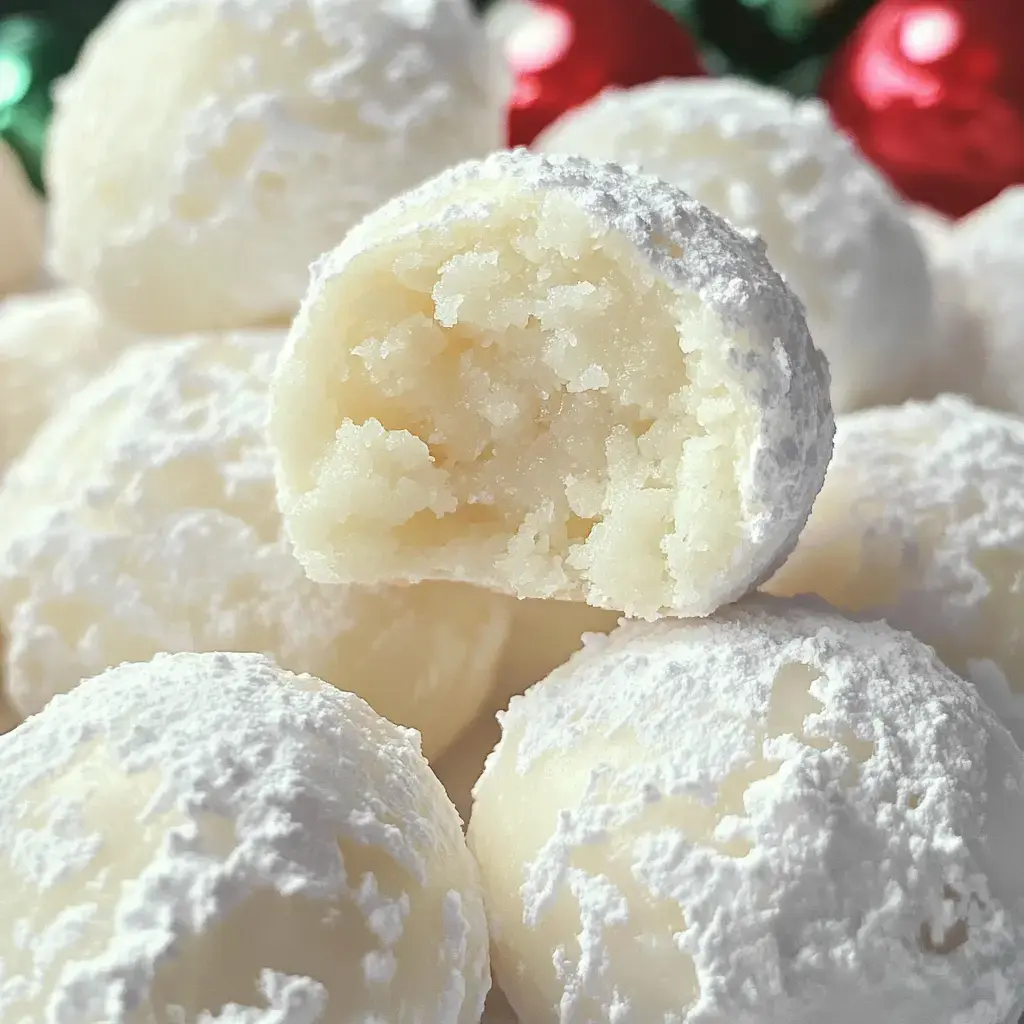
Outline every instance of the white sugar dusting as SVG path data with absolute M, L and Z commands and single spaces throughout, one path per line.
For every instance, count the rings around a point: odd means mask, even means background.
M 512 704 L 502 720 L 503 738 L 478 784 L 469 836 L 482 870 L 493 934 L 496 978 L 522 1019 L 658 1024 L 862 1022 L 874 1018 L 912 1024 L 951 1020 L 1006 1024 L 1024 1008 L 1024 973 L 1018 952 L 1024 939 L 1024 881 L 1018 858 L 1024 835 L 1024 754 L 967 685 L 942 666 L 930 649 L 880 623 L 845 621 L 824 604 L 759 598 L 720 611 L 711 620 L 627 625 L 584 651 Z
M 0 743 L 0 870 L 8 914 L 0 929 L 0 1020 L 74 1024 L 130 1024 L 141 1019 L 222 1021 L 226 1024 L 308 1024 L 328 1019 L 476 1024 L 488 986 L 486 933 L 475 870 L 463 843 L 459 819 L 419 753 L 417 735 L 384 722 L 363 701 L 311 678 L 291 676 L 260 655 L 182 654 L 112 670 L 55 701 Z M 234 951 L 218 968 L 221 944 Z M 258 987 L 267 1006 L 251 1004 Z

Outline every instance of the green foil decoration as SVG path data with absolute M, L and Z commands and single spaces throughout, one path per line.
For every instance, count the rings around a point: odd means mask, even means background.
M 686 25 L 698 42 L 710 71 L 715 74 L 741 76 L 786 89 L 798 95 L 814 95 L 821 76 L 833 52 L 841 45 L 876 0 L 835 0 L 823 10 L 815 12 L 802 0 L 655 0 Z
M 54 83 L 70 70 L 84 41 L 113 5 L 111 0 L 52 0 L 47 4 L 36 3 L 21 14 L 9 4 L 0 5 L 0 101 L 0 135 L 18 155 L 33 185 L 41 191 L 43 187 L 43 165 L 47 130 L 52 111 L 52 91 Z

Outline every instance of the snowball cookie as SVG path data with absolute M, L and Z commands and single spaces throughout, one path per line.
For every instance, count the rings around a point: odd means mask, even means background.
M 767 244 L 768 258 L 805 303 L 812 337 L 830 360 L 833 406 L 839 411 L 905 397 L 926 365 L 932 301 L 925 257 L 895 193 L 831 121 L 827 108 L 816 100 L 797 101 L 785 93 L 750 82 L 731 79 L 670 79 L 628 90 L 609 91 L 557 121 L 534 145 L 544 152 L 568 152 L 640 166 L 680 186 L 740 228 L 758 232 Z
M 150 333 L 234 327 L 291 319 L 306 287 L 309 263 L 337 242 L 353 223 L 385 200 L 453 163 L 504 145 L 507 72 L 466 0 L 173 0 L 124 0 L 88 41 L 74 71 L 58 94 L 46 172 L 52 204 L 53 262 L 63 277 L 86 288 L 121 320 Z
M 71 1024 L 212 1024 L 213 1020 L 270 1024 L 478 1024 L 489 985 L 487 933 L 477 870 L 463 840 L 457 815 L 419 752 L 417 735 L 381 719 L 363 701 L 308 676 L 294 676 L 258 654 L 162 654 L 149 663 L 123 665 L 87 682 L 0 741 L 0 1023 L 48 1020 Z
M 63 407 L 74 393 L 112 361 L 134 339 L 130 333 L 110 323 L 83 292 L 71 288 L 10 297 L 0 304 L 0 477 L 12 459 L 25 449 L 36 432 L 53 412 Z
M 526 598 L 563 598 L 646 617 L 665 611 L 701 615 L 749 590 L 791 546 L 823 477 L 833 433 L 825 361 L 811 343 L 799 304 L 770 267 L 760 246 L 741 237 L 710 212 L 669 184 L 577 158 L 546 159 L 521 150 L 454 168 L 370 216 L 319 264 L 274 378 L 270 432 L 278 457 L 278 498 L 299 558 L 316 581 L 357 582 L 459 578 Z
M 947 396 L 930 403 L 910 403 L 898 408 L 872 410 L 840 418 L 834 460 L 807 527 L 793 556 L 765 588 L 776 594 L 816 593 L 843 610 L 883 617 L 934 647 L 951 668 L 974 681 L 1020 742 L 1024 745 L 1024 420 L 978 408 L 963 399 Z
M 0 487 L 0 619 L 10 627 L 5 682 L 13 703 L 24 714 L 38 711 L 56 693 L 70 689 L 82 678 L 124 661 L 143 661 L 162 651 L 254 650 L 270 655 L 287 670 L 307 671 L 360 695 L 390 720 L 422 730 L 427 755 L 439 753 L 480 711 L 491 687 L 511 617 L 505 599 L 461 584 L 445 583 L 402 588 L 332 587 L 310 583 L 292 555 L 274 500 L 273 461 L 265 436 L 269 377 L 283 341 L 281 332 L 196 336 L 135 346 L 68 404 L 40 433 Z
M 997 198 L 959 223 L 955 231 L 952 258 L 965 278 L 969 301 L 979 326 L 981 341 L 981 371 L 975 394 L 979 401 L 995 408 L 1024 415 L 1024 291 L 1020 285 L 1024 276 L 1024 185 L 1008 188 Z
M 597 641 L 511 705 L 502 722 L 503 736 L 478 785 L 468 840 L 481 868 L 492 939 L 492 970 L 517 1014 L 528 1024 L 765 1024 L 857 1024 L 874 1019 L 912 1024 L 958 1021 L 1004 1024 L 1024 1006 L 1024 868 L 1024 755 L 975 693 L 941 664 L 929 648 L 881 623 L 848 623 L 827 606 L 760 598 L 724 609 L 708 620 L 632 623 Z
M 0 138 L 0 295 L 30 287 L 40 273 L 44 246 L 44 217 L 42 203 L 28 181 L 17 157 L 7 144 Z

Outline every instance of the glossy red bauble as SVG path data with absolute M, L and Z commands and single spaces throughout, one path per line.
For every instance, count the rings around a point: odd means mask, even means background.
M 1020 54 L 1024 33 L 1024 0 L 879 0 L 833 59 L 820 91 L 832 108 L 836 122 L 852 135 L 863 151 L 908 199 L 934 208 L 950 216 L 960 217 L 995 197 L 1010 184 L 1024 182 L 1024 60 Z
M 661 78 L 703 74 L 695 45 L 683 27 L 652 0 L 540 0 L 530 4 L 519 25 L 505 38 L 506 51 L 517 83 L 509 111 L 510 145 L 527 145 L 562 113 L 589 100 L 608 86 L 630 86 Z

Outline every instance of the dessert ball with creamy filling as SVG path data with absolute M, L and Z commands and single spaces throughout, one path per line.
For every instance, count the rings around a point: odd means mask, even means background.
M 478 785 L 468 839 L 481 871 L 492 938 L 492 971 L 520 1019 L 531 1024 L 707 1024 L 724 1020 L 737 1024 L 859 1024 L 873 1019 L 915 1024 L 960 1020 L 986 1024 L 1015 1022 L 1024 1004 L 1024 868 L 1024 754 L 972 688 L 941 663 L 930 648 L 880 622 L 850 622 L 823 604 L 755 597 L 703 619 L 627 624 L 607 638 L 595 639 L 570 662 L 511 703 L 502 720 L 502 738 Z
M 0 621 L 7 627 L 6 688 L 19 712 L 37 712 L 52 696 L 121 661 L 145 661 L 158 652 L 235 650 L 264 652 L 288 670 L 308 672 L 360 695 L 387 719 L 421 730 L 425 752 L 433 758 L 477 715 L 490 689 L 512 615 L 506 598 L 451 581 L 408 587 L 335 587 L 311 583 L 293 556 L 274 499 L 273 461 L 265 436 L 269 380 L 284 339 L 279 331 L 190 336 L 134 346 L 54 416 L 10 469 L 0 489 Z
M 269 434 L 278 459 L 278 499 L 299 559 L 312 579 L 340 583 L 461 579 L 524 598 L 573 599 L 642 618 L 668 613 L 705 615 L 767 577 L 794 543 L 825 473 L 833 429 L 826 363 L 810 341 L 800 304 L 769 264 L 759 243 L 740 236 L 711 211 L 664 182 L 579 158 L 544 158 L 519 149 L 452 169 L 369 216 L 321 261 L 276 371 Z
M 416 734 L 381 719 L 360 699 L 309 676 L 294 676 L 257 654 L 162 654 L 146 664 L 127 664 L 85 682 L 0 740 L 0 1023 L 52 1020 L 70 1024 L 138 1024 L 146 1022 L 276 1021 L 282 1024 L 478 1024 L 489 984 L 487 933 L 478 874 L 462 835 L 458 817 L 419 751 Z
M 44 216 L 42 202 L 32 188 L 16 156 L 7 143 L 0 139 L 0 296 L 30 287 L 40 274 L 44 247 Z
M 738 228 L 758 233 L 767 243 L 767 257 L 805 304 L 812 337 L 829 359 L 834 407 L 841 411 L 883 401 L 901 400 L 914 393 L 918 376 L 927 370 L 932 317 L 930 278 L 922 251 L 896 194 L 832 122 L 825 106 L 816 100 L 797 100 L 783 92 L 740 79 L 668 79 L 626 90 L 610 90 L 555 122 L 534 145 L 539 151 L 576 153 L 593 158 L 637 165 L 686 190 Z
M 34 435 L 52 414 L 62 409 L 76 392 L 113 361 L 122 350 L 134 340 L 131 333 L 111 323 L 83 292 L 71 288 L 9 297 L 0 304 L 0 478 L 13 459 L 26 449 Z
M 84 288 L 123 322 L 151 333 L 243 327 L 291 319 L 306 287 L 309 264 L 378 204 L 452 164 L 503 146 L 508 75 L 467 0 L 388 0 L 123 0 L 87 41 L 77 65 L 58 90 L 47 163 L 55 267 L 62 277 Z
M 980 374 L 974 390 L 976 399 L 989 406 L 1024 416 L 1024 290 L 1021 285 L 1024 275 L 1024 184 L 1007 189 L 999 196 L 957 224 L 953 236 L 948 257 L 962 276 L 980 337 Z
M 796 551 L 765 588 L 776 594 L 816 593 L 844 611 L 881 617 L 932 645 L 952 669 L 975 682 L 992 707 L 1024 745 L 1024 420 L 979 408 L 963 399 L 946 395 L 934 401 L 860 412 L 839 418 L 834 459 Z

